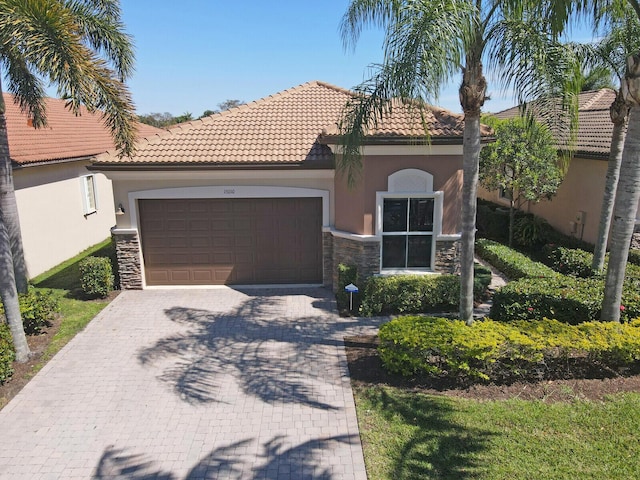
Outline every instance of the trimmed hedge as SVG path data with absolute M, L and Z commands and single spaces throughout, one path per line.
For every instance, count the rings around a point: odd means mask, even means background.
M 81 286 L 83 291 L 88 297 L 93 298 L 100 297 L 104 298 L 113 290 L 114 284 L 114 276 L 112 272 L 111 258 L 90 256 L 80 262 L 79 267 L 81 278 Z
M 594 276 L 596 272 L 592 269 L 593 255 L 592 253 L 579 249 L 573 249 L 560 246 L 553 244 L 548 244 L 543 247 L 543 262 L 558 272 L 567 275 L 584 278 L 588 278 Z
M 522 278 L 555 278 L 559 274 L 549 267 L 539 262 L 537 262 L 525 255 L 497 242 L 486 239 L 478 239 L 475 246 L 476 252 L 481 258 L 485 260 L 506 275 L 509 279 L 514 280 Z
M 488 381 L 504 383 L 520 380 L 535 380 L 580 377 L 587 371 L 610 375 L 637 367 L 640 359 L 640 318 L 626 325 L 613 322 L 589 322 L 574 327 L 554 320 L 502 323 L 487 319 L 476 322 L 470 327 L 460 320 L 418 316 L 406 316 L 397 318 L 381 326 L 379 333 L 380 342 L 379 351 L 383 364 L 389 371 L 407 376 L 426 375 L 431 377 Z
M 458 275 L 393 275 L 391 276 L 376 276 L 369 278 L 364 289 L 360 313 L 364 316 L 384 315 L 402 313 L 446 312 L 458 310 L 459 304 L 460 282 Z M 474 270 L 474 297 L 479 300 L 484 294 L 491 280 L 491 271 L 486 267 L 475 265 Z
M 638 249 L 630 249 L 629 251 L 628 262 L 635 265 L 640 266 L 640 250 Z
M 15 351 L 13 346 L 12 339 L 8 325 L 5 323 L 0 323 L 0 385 L 6 382 L 13 374 L 12 364 L 15 359 Z
M 523 279 L 508 283 L 493 295 L 493 304 L 489 316 L 496 321 L 503 321 L 554 318 L 561 322 L 575 325 L 587 321 L 600 319 L 601 307 L 604 289 L 604 280 L 600 278 L 593 278 L 585 279 L 566 276 L 558 276 L 554 278 L 534 279 Z M 640 316 L 640 280 L 632 278 L 628 278 L 625 283 L 622 296 L 621 321 L 627 321 Z

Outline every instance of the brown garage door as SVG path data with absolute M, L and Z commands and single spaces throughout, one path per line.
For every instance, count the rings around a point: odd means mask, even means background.
M 320 198 L 264 198 L 258 199 L 199 199 L 139 200 L 142 245 L 147 285 L 266 284 L 299 283 L 322 283 L 322 204 Z

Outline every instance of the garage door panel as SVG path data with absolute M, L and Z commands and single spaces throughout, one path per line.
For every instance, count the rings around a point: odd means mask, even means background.
M 322 279 L 322 203 L 320 198 L 283 198 L 279 199 L 231 199 L 139 200 L 142 247 L 148 285 L 183 284 L 248 284 L 271 283 L 320 283 Z
M 202 270 L 194 269 L 192 273 L 193 281 L 200 283 L 211 283 L 213 280 L 212 272 L 211 269 L 204 269 Z

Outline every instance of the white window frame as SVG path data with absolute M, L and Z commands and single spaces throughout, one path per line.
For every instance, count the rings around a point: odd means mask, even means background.
M 443 204 L 444 193 L 440 191 L 434 192 L 376 192 L 376 234 L 380 239 L 380 272 L 384 274 L 403 273 L 430 272 L 434 271 L 436 247 L 436 240 L 441 234 L 442 226 Z M 383 268 L 382 262 L 383 260 L 382 250 L 383 246 L 383 236 L 390 235 L 383 232 L 383 218 L 384 200 L 394 198 L 405 199 L 420 198 L 434 198 L 433 228 L 433 232 L 415 232 L 411 235 L 430 235 L 432 238 L 430 267 L 409 267 L 401 269 L 393 268 Z M 394 232 L 393 235 L 403 234 L 401 232 Z M 410 234 L 407 231 L 405 235 Z
M 97 192 L 95 177 L 93 174 L 89 174 L 80 177 L 83 202 L 83 208 L 85 217 L 86 216 L 97 212 L 98 207 Z

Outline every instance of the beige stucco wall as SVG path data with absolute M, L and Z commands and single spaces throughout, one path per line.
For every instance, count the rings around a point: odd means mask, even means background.
M 337 230 L 366 235 L 375 234 L 376 192 L 388 191 L 388 176 L 403 169 L 420 169 L 433 175 L 433 191 L 444 191 L 442 234 L 459 234 L 461 201 L 460 196 L 462 181 L 462 155 L 404 155 L 400 156 L 384 155 L 377 155 L 364 157 L 362 173 L 358 182 L 351 188 L 347 187 L 346 177 L 336 173 L 336 214 L 335 225 Z
M 229 192 L 224 198 L 242 198 L 244 190 L 233 187 L 277 187 L 311 189 L 326 192 L 329 200 L 329 206 L 327 226 L 334 224 L 334 191 L 333 170 L 282 170 L 278 171 L 268 170 L 192 170 L 190 171 L 150 172 L 104 172 L 112 179 L 115 205 L 122 204 L 126 214 L 117 216 L 117 228 L 122 229 L 137 229 L 135 218 L 131 214 L 132 209 L 137 209 L 137 202 L 131 199 L 136 192 L 159 191 L 156 198 L 167 198 L 176 193 L 184 198 L 189 198 L 189 189 L 203 187 L 223 187 L 223 192 Z M 251 194 L 259 197 L 259 190 L 253 189 Z M 220 188 L 216 188 L 216 192 L 220 193 Z M 212 189 L 212 197 L 216 195 Z
M 595 243 L 597 236 L 599 220 L 606 176 L 607 162 L 603 160 L 573 158 L 566 175 L 555 197 L 550 200 L 543 200 L 536 204 L 527 204 L 523 209 L 547 220 L 553 227 L 562 232 L 590 243 Z M 498 203 L 508 205 L 508 202 L 499 199 L 498 192 L 490 192 L 480 187 L 478 193 L 478 197 Z M 578 211 L 586 212 L 583 225 L 577 225 L 574 233 L 569 222 L 575 222 Z
M 110 236 L 110 229 L 115 223 L 113 195 L 110 181 L 102 174 L 95 174 L 97 212 L 84 216 L 83 194 L 80 177 L 91 173 L 85 167 L 90 163 L 86 161 L 71 162 L 14 169 L 14 181 L 26 260 L 29 275 L 33 277 L 41 273 Z

